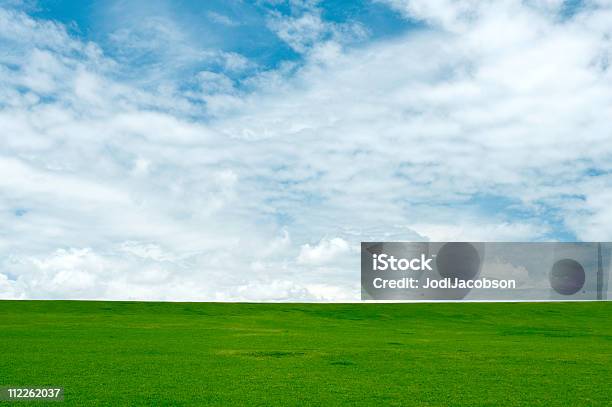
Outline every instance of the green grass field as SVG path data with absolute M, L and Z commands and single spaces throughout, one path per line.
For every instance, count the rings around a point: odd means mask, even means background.
M 578 406 L 611 405 L 612 395 L 612 303 L 432 304 L 259 304 L 0 301 L 0 386 L 64 386 L 66 405 L 327 405 L 536 406 Z

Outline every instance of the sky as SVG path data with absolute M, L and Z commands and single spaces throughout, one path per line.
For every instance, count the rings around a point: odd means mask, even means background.
M 456 1 L 446 0 L 282 1 L 0 0 L 0 211 L 0 299 L 116 299 L 190 301 L 358 301 L 360 241 L 612 241 L 612 2 L 605 0 L 538 0 Z

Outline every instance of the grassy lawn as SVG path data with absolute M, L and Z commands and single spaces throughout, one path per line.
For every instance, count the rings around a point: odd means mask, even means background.
M 577 406 L 610 405 L 612 397 L 612 303 L 386 304 L 259 304 L 0 301 L 0 385 L 65 387 L 65 405 L 339 405 L 352 405 Z

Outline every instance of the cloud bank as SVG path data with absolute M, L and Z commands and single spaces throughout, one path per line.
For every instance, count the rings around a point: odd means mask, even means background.
M 363 23 L 328 21 L 323 6 L 315 2 L 291 2 L 288 10 L 268 10 L 262 28 L 273 33 L 299 56 L 268 68 L 240 53 L 194 45 L 189 36 L 164 15 L 145 20 L 137 27 L 115 29 L 104 44 L 82 38 L 65 24 L 38 17 L 19 6 L 5 4 L 0 10 L 0 265 L 0 298 L 50 298 L 227 301 L 342 301 L 359 299 L 359 242 L 381 240 L 611 240 L 612 102 L 612 3 L 588 0 L 571 9 L 562 1 L 437 2 L 389 0 L 381 3 L 414 27 L 388 38 L 371 38 Z M 241 22 L 219 13 L 209 14 L 209 23 L 239 30 Z

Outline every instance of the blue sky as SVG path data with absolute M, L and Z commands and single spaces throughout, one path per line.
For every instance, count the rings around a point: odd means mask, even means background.
M 30 14 L 38 18 L 58 21 L 65 25 L 73 36 L 83 41 L 92 41 L 99 45 L 109 57 L 113 58 L 125 65 L 124 76 L 139 76 L 158 70 L 163 65 L 162 74 L 187 88 L 192 85 L 189 78 L 202 69 L 223 73 L 235 80 L 237 87 L 255 73 L 279 68 L 283 63 L 300 63 L 305 55 L 278 36 L 270 21 L 302 15 L 314 9 L 327 24 L 359 26 L 364 32 L 362 36 L 346 37 L 347 45 L 358 47 L 373 41 L 378 41 L 399 36 L 410 30 L 422 28 L 423 22 L 407 20 L 386 5 L 369 1 L 353 1 L 295 2 L 257 1 L 250 2 L 240 1 L 103 1 L 77 2 L 69 0 L 47 0 L 29 4 Z M 220 64 L 180 54 L 186 45 L 190 50 L 234 53 L 248 59 L 250 64 L 247 70 L 227 70 Z M 166 37 L 157 43 L 150 42 L 135 48 L 136 42 L 162 36 Z M 176 37 L 166 36 L 165 29 L 176 30 Z M 132 33 L 130 37 L 122 38 L 121 34 L 128 31 Z M 322 33 L 322 38 L 329 38 L 330 33 Z
M 607 1 L 507 0 L 496 2 L 438 0 L 197 2 L 193 1 L 0 1 L 0 167 L 8 176 L 0 184 L 0 298 L 84 298 L 190 300 L 358 300 L 359 241 L 378 240 L 474 240 L 495 241 L 606 240 L 612 238 L 610 120 L 612 97 L 610 70 L 612 11 Z
M 300 59 L 300 54 L 295 52 L 268 27 L 267 21 L 272 13 L 288 16 L 295 12 L 297 7 L 286 2 L 244 1 L 110 1 L 77 2 L 70 0 L 47 0 L 38 2 L 32 10 L 32 16 L 59 21 L 73 29 L 73 33 L 82 39 L 98 43 L 113 57 L 122 51 L 115 49 L 109 38 L 115 31 L 132 27 L 144 19 L 153 18 L 163 18 L 173 22 L 200 47 L 239 53 L 253 60 L 264 69 L 276 68 L 283 61 Z M 408 21 L 382 3 L 355 1 L 324 1 L 317 4 L 323 20 L 340 24 L 355 23 L 362 24 L 368 31 L 367 42 L 400 34 L 419 25 L 418 21 Z

